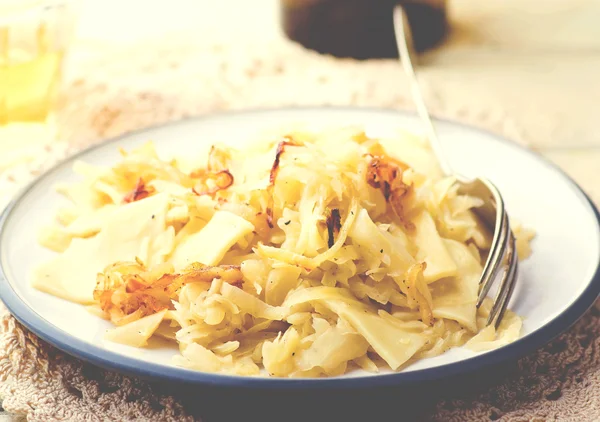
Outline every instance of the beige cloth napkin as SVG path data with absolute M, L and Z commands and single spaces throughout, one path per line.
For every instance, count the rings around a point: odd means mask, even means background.
M 81 78 L 75 78 L 68 85 L 61 114 L 62 137 L 71 143 L 56 143 L 40 147 L 35 159 L 19 163 L 0 174 L 0 202 L 6 203 L 12 194 L 32 177 L 67 155 L 91 143 L 132 130 L 181 118 L 220 110 L 289 105 L 312 105 L 331 104 L 387 107 L 403 109 L 411 108 L 410 96 L 400 66 L 392 61 L 355 62 L 319 56 L 283 42 L 271 45 L 205 46 L 174 45 L 158 46 L 151 51 L 124 51 L 78 69 Z M 5 409 L 39 422 L 59 421 L 132 420 L 172 421 L 197 420 L 200 416 L 189 414 L 177 397 L 163 396 L 144 381 L 97 369 L 65 354 L 37 339 L 0 306 L 0 395 Z M 458 385 L 451 400 L 443 400 L 418 412 L 423 420 L 448 421 L 483 420 L 540 421 L 544 420 L 583 421 L 600 420 L 600 304 L 597 304 L 568 332 L 538 351 L 520 360 L 516 370 L 509 372 L 494 385 L 477 392 L 461 394 Z M 470 95 L 446 97 L 439 94 L 447 83 L 440 75 L 424 69 L 423 83 L 428 103 L 435 114 L 483 127 L 522 143 L 526 142 L 518 125 L 493 99 Z M 259 419 L 261 415 L 248 415 L 249 420 Z M 536 133 L 532 128 L 527 128 L 527 134 Z

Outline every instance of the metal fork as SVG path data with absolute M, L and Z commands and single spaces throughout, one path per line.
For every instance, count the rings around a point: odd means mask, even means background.
M 405 11 L 401 6 L 395 6 L 393 15 L 395 34 L 401 62 L 405 72 L 409 79 L 412 95 L 418 113 L 427 132 L 429 142 L 444 174 L 455 177 L 459 185 L 459 193 L 481 198 L 485 204 L 475 210 L 481 220 L 493 234 L 492 243 L 479 282 L 479 294 L 476 306 L 480 306 L 503 269 L 501 281 L 487 321 L 486 326 L 492 323 L 497 328 L 503 317 L 513 292 L 518 276 L 518 261 L 514 235 L 510 227 L 502 196 L 494 184 L 486 178 L 468 178 L 455 172 L 452 168 L 443 150 L 443 146 L 438 138 L 432 121 L 424 102 L 412 64 L 413 47 L 411 31 Z

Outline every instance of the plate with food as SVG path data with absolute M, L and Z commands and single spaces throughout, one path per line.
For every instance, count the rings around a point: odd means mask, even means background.
M 597 210 L 580 188 L 556 167 L 534 153 L 489 133 L 448 121 L 436 120 L 436 127 L 453 166 L 462 174 L 487 177 L 501 190 L 515 236 L 520 269 L 514 293 L 499 326 L 486 324 L 494 292 L 478 307 L 479 281 L 493 236 L 475 213 L 483 202 L 458 190 L 456 178 L 444 175 L 422 132 L 417 116 L 390 110 L 327 107 L 248 111 L 206 116 L 139 131 L 95 146 L 64 161 L 32 182 L 3 212 L 0 231 L 1 297 L 14 316 L 38 336 L 68 353 L 106 368 L 142 376 L 208 385 L 281 388 L 360 387 L 423 381 L 459 374 L 523 355 L 547 342 L 573 324 L 594 302 L 600 291 L 600 228 Z

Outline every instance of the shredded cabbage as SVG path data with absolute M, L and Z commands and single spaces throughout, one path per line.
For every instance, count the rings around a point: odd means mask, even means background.
M 479 310 L 475 306 L 482 260 L 490 244 L 490 236 L 472 212 L 482 201 L 459 194 L 454 178 L 443 177 L 429 149 L 416 138 L 408 135 L 386 140 L 373 139 L 357 128 L 345 128 L 317 133 L 295 132 L 257 142 L 240 149 L 216 144 L 202 160 L 161 160 L 150 142 L 124 155 L 113 167 L 95 167 L 78 161 L 73 170 L 83 178 L 80 182 L 58 188 L 73 204 L 57 212 L 57 223 L 40 231 L 40 242 L 58 254 L 33 271 L 34 287 L 67 299 L 95 306 L 118 327 L 108 333 L 105 339 L 142 348 L 154 334 L 178 343 L 181 352 L 173 364 L 209 372 L 286 377 L 338 376 L 358 368 L 377 373 L 383 364 L 396 371 L 416 360 L 438 355 L 462 344 L 476 351 L 499 347 L 519 338 L 522 320 L 509 310 L 498 330 L 483 325 L 491 304 L 488 299 Z M 517 240 L 520 259 L 529 255 L 533 232 L 518 225 Z

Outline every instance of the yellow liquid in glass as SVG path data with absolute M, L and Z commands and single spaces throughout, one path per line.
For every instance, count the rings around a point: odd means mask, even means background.
M 49 51 L 45 27 L 41 25 L 36 34 L 37 45 L 34 53 L 14 47 L 9 47 L 9 33 L 7 28 L 0 28 L 0 126 L 15 122 L 41 122 L 45 121 L 54 104 L 55 91 L 59 80 L 63 51 Z

